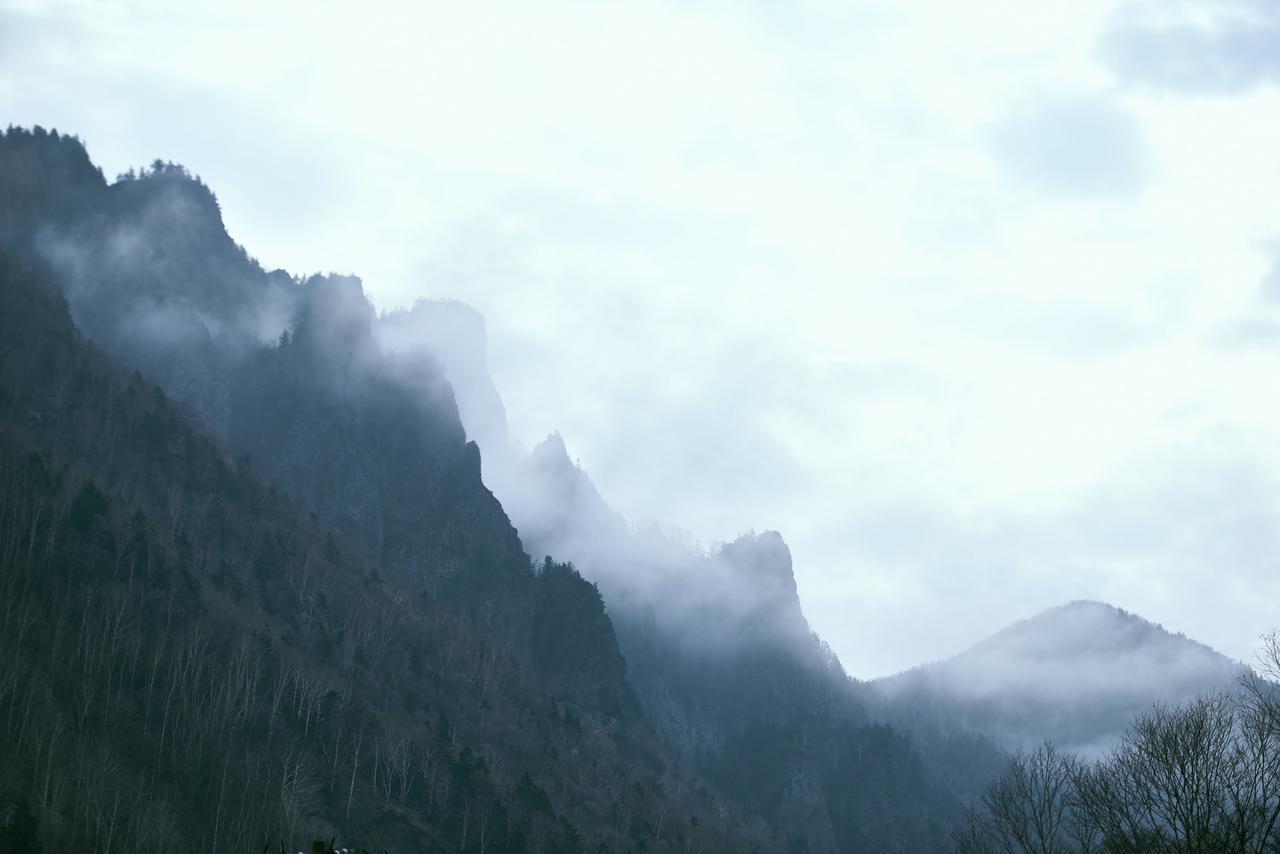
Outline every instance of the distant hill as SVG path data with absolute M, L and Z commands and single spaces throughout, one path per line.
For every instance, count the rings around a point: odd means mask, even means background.
M 881 708 L 893 710 L 895 719 L 940 722 L 984 733 L 1006 746 L 1024 746 L 1049 738 L 1063 747 L 1092 755 L 1116 742 L 1134 715 L 1157 703 L 1179 703 L 1206 692 L 1234 690 L 1244 667 L 1204 645 L 1114 606 L 1095 601 L 1077 601 L 1048 610 L 1007 627 L 952 658 L 872 682 L 867 686 Z

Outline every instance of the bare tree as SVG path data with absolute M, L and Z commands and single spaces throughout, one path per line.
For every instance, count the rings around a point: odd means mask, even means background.
M 953 837 L 958 850 L 967 854 L 998 852 L 1002 854 L 1062 854 L 1081 850 L 1080 843 L 1091 846 L 1091 834 L 1081 833 L 1071 807 L 1074 796 L 1074 782 L 1083 767 L 1081 760 L 1046 741 L 1030 754 L 1020 750 L 1011 757 L 1003 775 L 990 785 L 982 797 L 982 812 L 971 811 Z
M 1127 736 L 1109 758 L 1080 775 L 1077 785 L 1079 807 L 1100 829 L 1109 852 L 1207 852 L 1228 851 L 1246 853 L 1267 851 L 1259 836 L 1262 801 L 1271 785 L 1254 786 L 1249 779 L 1261 769 L 1249 744 L 1250 734 L 1239 717 L 1235 698 L 1215 694 L 1175 708 L 1159 707 L 1137 718 Z M 1263 746 L 1263 752 L 1275 753 L 1273 747 Z
M 956 854 L 1000 854 L 996 841 L 996 834 L 990 816 L 986 813 L 970 807 L 961 821 L 952 831 L 952 840 Z

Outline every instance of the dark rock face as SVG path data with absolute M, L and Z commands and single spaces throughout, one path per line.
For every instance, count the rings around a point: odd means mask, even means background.
M 489 374 L 486 351 L 487 336 L 484 318 L 470 306 L 451 300 L 421 300 L 408 310 L 394 311 L 379 318 L 375 327 L 375 334 L 384 351 L 406 361 L 437 363 L 454 391 L 459 413 L 470 437 L 488 454 L 502 453 L 509 442 L 505 409 Z
M 538 676 L 555 696 L 590 714 L 601 716 L 606 720 L 634 720 L 642 717 L 639 705 L 626 678 L 626 665 L 617 645 L 613 626 L 605 612 L 603 600 L 595 586 L 581 577 L 571 565 L 555 563 L 547 559 L 538 574 L 533 639 L 534 662 Z
M 300 287 L 297 322 L 277 346 L 262 348 L 242 364 L 232 385 L 230 439 L 286 489 L 343 532 L 382 566 L 387 578 L 414 592 L 451 601 L 501 639 L 519 660 L 528 663 L 532 608 L 532 573 L 517 536 L 498 503 L 481 481 L 478 448 L 465 439 L 450 388 L 438 371 L 411 370 L 380 352 L 372 336 L 373 311 L 355 278 L 314 277 Z
M 735 589 L 743 591 L 744 600 L 739 617 L 741 634 L 746 638 L 759 643 L 771 642 L 798 648 L 810 641 L 811 631 L 801 609 L 790 550 L 779 532 L 767 531 L 758 535 L 744 535 L 722 547 L 717 557 L 728 565 Z

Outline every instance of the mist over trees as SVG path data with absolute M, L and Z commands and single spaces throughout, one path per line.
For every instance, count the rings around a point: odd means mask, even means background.
M 53 849 L 167 850 L 198 839 L 235 850 L 259 849 L 262 842 L 331 836 L 396 850 L 573 850 L 580 846 L 629 847 L 648 832 L 645 816 L 661 814 L 670 849 L 733 850 L 708 790 L 677 770 L 627 701 L 620 662 L 598 594 L 572 571 L 535 572 L 492 496 L 480 485 L 478 457 L 440 399 L 412 395 L 386 371 L 349 359 L 343 366 L 366 374 L 305 372 L 335 352 L 319 346 L 358 330 L 363 296 L 327 279 L 292 286 L 317 292 L 288 336 L 236 356 L 269 360 L 257 380 L 276 383 L 274 400 L 317 416 L 305 436 L 285 422 L 259 441 L 310 441 L 313 453 L 345 448 L 320 442 L 345 422 L 347 442 L 405 434 L 409 447 L 382 444 L 427 468 L 426 503 L 405 501 L 398 516 L 352 514 L 346 502 L 302 510 L 243 453 L 204 433 L 198 420 L 140 375 L 119 369 L 72 326 L 57 264 L 8 233 L 3 257 L 3 355 L 0 399 L 4 430 L 4 707 L 7 749 L 0 800 L 16 804 L 24 793 Z M 573 632 L 567 640 L 532 643 L 538 621 Z M 571 696 L 568 675 L 590 683 L 595 695 Z M 569 619 L 534 615 L 538 603 L 567 610 Z M 210 398 L 179 382 L 197 412 Z M 376 459 L 350 463 L 367 484 Z M 668 789 L 681 791 L 680 806 L 658 807 Z M 192 251 L 158 239 L 152 252 Z M 593 802 L 607 809 L 593 820 L 580 818 Z M 578 668 L 591 655 L 613 670 Z M 409 551 L 420 564 L 412 580 L 404 562 Z M 178 348 L 171 361 L 181 368 L 190 353 Z M 32 134 L 7 134 L 23 146 Z
M 0 783 L 5 799 L 29 803 L 47 850 L 169 851 L 197 840 L 229 850 L 258 850 L 265 840 L 339 837 L 395 850 L 570 850 L 606 835 L 640 833 L 673 774 L 644 730 L 607 731 L 587 713 L 553 701 L 501 646 L 443 603 L 407 598 L 377 581 L 375 569 L 201 431 L 152 384 L 118 369 L 75 333 L 47 277 L 0 255 L 5 310 L 0 316 L 4 429 L 0 433 L 0 517 L 3 521 L 0 708 L 7 747 Z M 665 821 L 670 836 L 716 851 L 715 821 L 691 782 L 677 817 Z
M 532 559 L 483 479 L 481 453 L 468 438 L 438 359 L 387 346 L 358 279 L 267 273 L 225 234 L 214 195 L 183 169 L 162 164 L 107 185 L 75 139 L 13 129 L 0 138 L 5 187 L 3 418 L 5 659 L 2 708 L 11 757 L 0 780 L 0 802 L 28 805 L 49 846 L 158 851 L 185 844 L 242 850 L 273 841 L 334 837 L 403 851 L 770 850 L 831 848 L 847 821 L 858 823 L 858 851 L 894 846 L 937 851 L 959 802 L 915 773 L 901 778 L 912 797 L 887 797 L 879 781 L 847 788 L 861 807 L 833 823 L 824 800 L 857 768 L 824 761 L 833 741 L 871 732 L 839 664 L 812 639 L 800 612 L 785 546 L 777 535 L 754 537 L 682 568 L 709 570 L 699 586 L 647 601 L 626 635 L 611 617 L 623 608 L 566 562 Z M 789 768 L 764 766 L 772 776 L 716 783 L 725 758 L 775 749 L 743 735 L 763 724 L 800 734 L 799 768 L 818 788 L 794 788 Z M 913 747 L 903 738 L 864 740 L 859 756 L 912 766 Z M 909 817 L 916 804 L 940 817 L 925 831 Z M 732 594 L 753 578 L 759 591 L 718 602 L 713 587 Z M 646 635 L 658 621 L 687 631 Z M 702 619 L 711 644 L 687 630 Z M 798 660 L 795 641 L 819 654 Z
M 1244 677 L 1241 691 L 1230 694 L 1209 694 L 1178 706 L 1159 705 L 1135 718 L 1120 744 L 1092 763 L 1046 742 L 1032 752 L 1017 751 L 953 834 L 957 854 L 985 854 L 989 852 L 1056 854 L 1263 854 L 1280 850 L 1280 687 L 1273 680 L 1280 676 L 1280 647 L 1274 634 L 1266 639 L 1261 657 L 1263 674 Z

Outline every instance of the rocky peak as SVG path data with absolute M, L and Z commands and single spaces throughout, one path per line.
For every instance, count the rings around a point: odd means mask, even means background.
M 781 534 L 776 531 L 766 531 L 759 534 L 748 533 L 723 546 L 720 553 L 734 568 L 743 580 L 779 600 L 799 600 L 794 574 L 791 553 Z
M 386 351 L 411 359 L 431 359 L 436 362 L 453 389 L 459 413 L 468 436 L 476 441 L 485 453 L 486 462 L 505 463 L 504 457 L 511 455 L 505 409 L 489 374 L 487 359 L 487 334 L 483 316 L 472 307 L 454 300 L 419 300 L 411 309 L 392 312 L 378 319 L 375 330 L 379 343 Z
M 566 445 L 560 433 L 556 431 L 550 434 L 534 447 L 530 454 L 531 459 L 535 464 L 551 468 L 561 468 L 573 466 L 568 454 Z
M 361 280 L 353 276 L 317 276 L 307 280 L 303 287 L 302 298 L 294 330 L 295 337 L 300 343 L 305 342 L 318 348 L 333 349 L 346 352 L 372 341 L 372 327 L 375 314 L 373 307 L 365 297 Z

